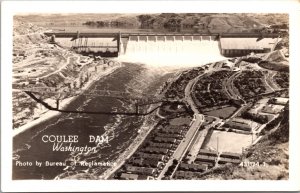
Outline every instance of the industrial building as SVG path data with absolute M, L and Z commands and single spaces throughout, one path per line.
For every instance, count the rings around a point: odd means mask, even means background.
M 120 179 L 129 180 L 137 180 L 139 176 L 136 174 L 132 174 L 122 173 L 120 177 Z
M 280 113 L 284 108 L 284 106 L 280 105 L 269 104 L 263 108 L 262 111 L 263 112 L 265 113 L 276 114 Z
M 131 166 L 127 166 L 126 168 L 127 172 L 138 174 L 147 175 L 153 175 L 155 173 L 156 169 L 152 168 L 140 167 Z
M 232 57 L 243 56 L 252 53 L 267 53 L 273 50 L 278 42 L 280 41 L 280 38 L 220 38 L 220 42 L 221 54 L 224 56 L 228 57 Z
M 217 151 L 213 151 L 204 149 L 200 149 L 199 151 L 199 155 L 213 156 L 217 157 L 218 156 L 218 152 Z
M 231 121 L 226 122 L 224 126 L 227 127 L 240 130 L 251 132 L 253 130 L 257 129 L 259 126 L 256 122 L 249 120 L 241 118 L 234 118 L 230 120 Z
M 273 103 L 277 105 L 283 105 L 284 106 L 288 103 L 289 99 L 287 98 L 280 97 L 276 97 L 276 99 L 275 97 Z
M 188 171 L 193 170 L 191 171 L 203 172 L 207 170 L 208 169 L 207 165 L 199 165 L 193 164 L 181 163 L 179 166 L 179 170 Z

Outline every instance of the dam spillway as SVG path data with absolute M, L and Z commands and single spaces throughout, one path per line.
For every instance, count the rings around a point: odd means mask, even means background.
M 216 36 L 130 36 L 127 42 L 120 45 L 125 44 L 121 48 L 119 58 L 121 61 L 134 62 L 142 62 L 148 64 L 152 64 L 156 66 L 172 66 L 176 65 L 187 66 L 193 66 L 217 60 L 223 59 L 220 53 L 219 44 L 220 43 L 216 40 Z

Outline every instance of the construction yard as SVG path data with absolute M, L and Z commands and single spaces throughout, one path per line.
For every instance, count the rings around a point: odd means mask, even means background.
M 218 152 L 226 152 L 239 153 L 241 154 L 243 150 L 244 149 L 248 147 L 252 144 L 252 139 L 255 140 L 257 136 L 253 135 L 253 139 L 251 134 L 244 134 L 232 132 L 220 131 L 213 131 L 208 144 L 207 143 L 204 149 L 217 151 L 218 149 Z

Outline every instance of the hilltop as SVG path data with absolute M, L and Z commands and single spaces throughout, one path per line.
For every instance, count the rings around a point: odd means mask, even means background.
M 118 14 L 59 14 L 37 15 L 25 15 L 15 16 L 18 20 L 31 22 L 40 26 L 79 26 L 83 24 L 92 27 L 119 27 L 146 28 L 163 30 L 167 29 L 171 31 L 190 30 L 202 32 L 238 32 L 259 30 L 270 25 L 279 25 L 288 23 L 288 14 L 254 14 L 246 13 L 236 14 L 223 13 L 225 14 L 215 13 L 179 13 L 181 14 L 173 13 L 149 14 L 124 14 L 120 13 Z
M 47 38 L 43 33 L 46 31 L 45 28 L 41 27 L 38 26 L 28 22 L 24 22 L 19 20 L 14 20 L 13 27 L 13 43 L 14 49 L 22 49 L 28 45 L 42 43 L 46 43 L 47 39 Z
M 287 15 L 280 15 L 280 16 L 272 14 L 261 15 L 253 14 L 225 14 L 203 13 L 188 13 L 184 14 L 168 13 L 163 13 L 161 14 L 144 14 L 135 16 L 122 16 L 118 18 L 111 19 L 95 20 L 85 22 L 84 24 L 89 25 L 101 27 L 108 26 L 126 27 L 130 26 L 134 26 L 142 28 L 167 29 L 174 30 L 183 29 L 191 29 L 195 31 L 224 32 L 231 32 L 254 31 L 260 29 L 268 25 L 274 25 L 278 24 L 287 23 Z M 137 18 L 138 22 L 134 19 Z

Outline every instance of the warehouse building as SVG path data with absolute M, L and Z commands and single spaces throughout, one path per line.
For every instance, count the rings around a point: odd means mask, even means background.
M 201 155 L 212 156 L 217 157 L 218 156 L 218 152 L 217 151 L 213 151 L 204 149 L 200 149 L 198 154 Z
M 150 176 L 154 174 L 156 170 L 157 169 L 152 168 L 140 167 L 131 166 L 127 166 L 126 169 L 128 173 L 140 174 L 145 175 L 150 175 Z
M 234 118 L 230 120 L 231 121 L 226 122 L 224 126 L 230 128 L 246 131 L 251 132 L 253 130 L 257 129 L 259 126 L 256 122 L 249 120 L 241 118 Z
M 284 106 L 280 105 L 269 104 L 265 106 L 262 110 L 262 112 L 267 113 L 273 114 L 277 114 L 281 112 L 282 110 L 283 112 Z
M 132 174 L 122 173 L 120 177 L 120 179 L 127 180 L 137 180 L 139 176 L 136 174 Z

